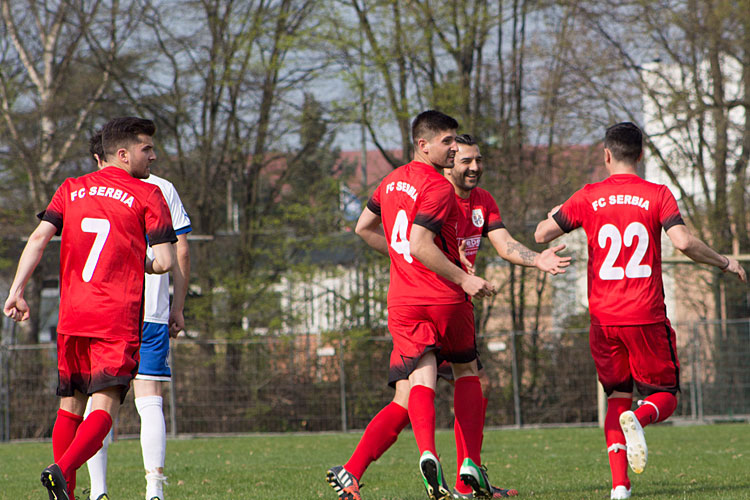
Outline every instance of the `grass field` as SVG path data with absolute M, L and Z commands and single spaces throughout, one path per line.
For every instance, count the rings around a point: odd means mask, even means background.
M 337 499 L 324 480 L 326 468 L 345 462 L 359 439 L 360 433 L 345 434 L 273 435 L 169 440 L 167 452 L 167 472 L 169 483 L 165 490 L 168 500 L 217 499 L 278 500 Z M 595 428 L 555 428 L 524 430 L 488 430 L 485 435 L 483 459 L 494 484 L 518 489 L 522 498 L 549 499 L 609 499 L 609 471 L 602 430 Z M 750 499 L 750 428 L 746 423 L 698 426 L 655 426 L 648 428 L 649 462 L 645 472 L 637 476 L 631 473 L 634 498 L 651 499 Z M 362 491 L 364 500 L 426 500 L 417 465 L 417 450 L 411 432 L 405 432 L 391 449 L 366 472 Z M 51 460 L 51 443 L 22 443 L 0 444 L 0 499 L 46 499 L 47 495 L 39 480 L 39 472 Z M 111 445 L 109 459 L 109 490 L 112 500 L 141 500 L 145 493 L 139 442 L 135 439 L 119 440 Z M 448 481 L 452 484 L 455 467 L 455 449 L 451 432 L 438 432 L 437 443 Z M 89 483 L 85 467 L 79 472 L 77 494 Z

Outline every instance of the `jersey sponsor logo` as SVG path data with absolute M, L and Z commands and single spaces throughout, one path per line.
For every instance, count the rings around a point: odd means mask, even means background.
M 128 193 L 119 189 L 105 186 L 91 186 L 87 193 L 85 188 L 79 188 L 81 189 L 70 191 L 71 203 L 77 199 L 83 199 L 86 195 L 91 196 L 99 196 L 111 198 L 122 202 L 132 208 L 134 197 Z
M 391 182 L 386 185 L 386 194 L 390 193 L 391 191 L 402 192 L 411 197 L 413 201 L 416 201 L 418 193 L 415 187 L 406 182 L 402 181 L 398 181 L 394 182 Z
M 638 196 L 618 194 L 619 195 L 610 195 L 606 200 L 603 196 L 592 202 L 592 207 L 595 212 L 600 208 L 604 208 L 608 205 L 634 205 L 648 211 L 650 202 L 648 200 Z
M 476 251 L 476 249 L 478 249 L 481 244 L 481 236 L 473 236 L 475 237 L 471 237 L 465 238 L 463 240 L 466 245 L 465 247 L 467 251 L 472 250 Z
M 482 210 L 480 208 L 476 208 L 472 210 L 472 223 L 477 227 L 483 227 L 484 223 L 484 219 Z

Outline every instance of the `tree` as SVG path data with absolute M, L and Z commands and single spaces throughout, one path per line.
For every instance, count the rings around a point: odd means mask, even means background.
M 106 6 L 101 0 L 78 2 L 62 0 L 53 2 L 0 0 L 3 52 L 0 67 L 0 116 L 2 120 L 3 140 L 9 153 L 3 166 L 16 181 L 23 181 L 28 190 L 24 205 L 26 213 L 34 213 L 47 204 L 60 179 L 64 166 L 80 153 L 86 128 L 96 107 L 107 90 L 110 82 L 110 71 L 117 58 L 119 47 L 133 20 L 130 4 Z M 47 267 L 42 263 L 35 273 L 28 296 L 33 314 L 30 329 L 31 341 L 38 340 L 39 316 L 42 282 Z M 102 65 L 93 65 L 95 57 L 102 61 Z M 102 45 L 93 40 L 108 42 Z

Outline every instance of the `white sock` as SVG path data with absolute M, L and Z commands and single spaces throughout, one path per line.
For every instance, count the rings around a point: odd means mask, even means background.
M 90 479 L 90 492 L 89 496 L 90 500 L 95 500 L 101 495 L 108 492 L 106 483 L 107 475 L 108 448 L 113 439 L 113 430 L 111 429 L 103 441 L 102 448 L 92 457 L 87 462 L 87 466 Z M 85 414 L 86 418 L 91 412 L 91 398 L 89 398 Z
M 141 427 L 140 438 L 144 463 L 144 467 L 147 472 L 147 491 L 146 498 L 158 497 L 163 499 L 162 484 L 165 478 L 158 470 L 163 470 L 165 458 L 166 444 L 166 428 L 162 408 L 163 400 L 161 396 L 148 396 L 135 399 L 135 405 L 141 419 Z M 153 477 L 153 481 L 149 476 Z

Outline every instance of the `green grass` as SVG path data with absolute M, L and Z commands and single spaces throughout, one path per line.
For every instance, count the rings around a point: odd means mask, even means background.
M 213 499 L 280 500 L 337 499 L 324 480 L 327 467 L 345 462 L 359 439 L 360 433 L 345 434 L 328 434 L 252 436 L 169 440 L 167 452 L 167 474 L 171 480 L 165 491 L 169 500 Z M 556 428 L 523 430 L 491 430 L 486 433 L 483 458 L 494 484 L 518 489 L 523 498 L 548 499 L 609 499 L 610 477 L 602 430 L 596 428 Z M 750 428 L 746 423 L 682 427 L 656 426 L 648 428 L 649 462 L 645 472 L 637 476 L 631 473 L 634 498 L 651 499 L 750 499 Z M 407 431 L 379 461 L 373 464 L 364 476 L 363 500 L 426 500 L 417 465 L 418 456 L 412 433 Z M 0 444 L 0 499 L 40 499 L 48 497 L 39 482 L 39 472 L 51 460 L 51 443 L 22 443 Z M 141 500 L 145 492 L 139 441 L 119 440 L 111 445 L 109 459 L 109 489 L 112 500 Z M 449 483 L 453 481 L 455 454 L 452 432 L 438 432 L 437 443 Z M 85 466 L 79 473 L 77 494 L 89 484 Z

